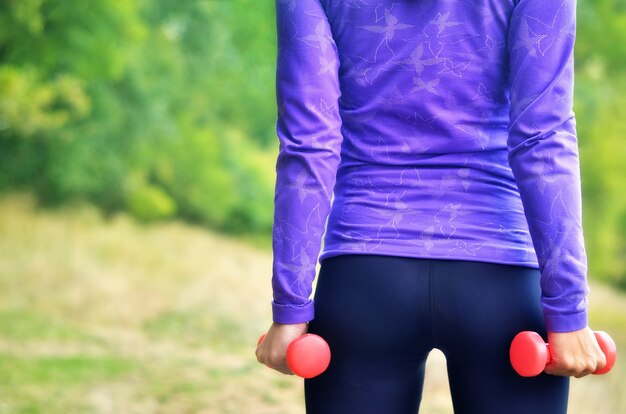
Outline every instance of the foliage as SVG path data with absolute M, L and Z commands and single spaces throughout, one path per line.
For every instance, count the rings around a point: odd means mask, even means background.
M 42 201 L 54 204 L 74 199 L 87 199 L 109 212 L 128 210 L 143 221 L 178 216 L 227 231 L 268 232 L 271 226 L 273 130 L 274 103 L 272 80 L 275 51 L 272 19 L 258 19 L 260 11 L 264 16 L 273 15 L 272 4 L 251 7 L 251 2 L 106 1 L 70 2 L 59 0 L 6 1 L 0 14 L 0 160 L 0 189 L 33 188 Z
M 590 276 L 606 280 L 626 289 L 626 246 L 623 242 L 626 238 L 626 199 L 622 196 L 626 191 L 624 159 L 626 159 L 626 148 L 623 144 L 623 138 L 626 134 L 626 74 L 622 69 L 626 61 L 626 42 L 617 40 L 626 38 L 626 4 L 621 0 L 610 0 L 594 1 L 587 0 L 579 2 L 576 60 L 576 73 L 575 108 L 577 115 L 584 203 L 584 219 L 585 238 L 588 254 Z

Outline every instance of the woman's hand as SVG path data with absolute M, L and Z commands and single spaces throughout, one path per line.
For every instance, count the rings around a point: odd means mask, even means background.
M 544 371 L 551 375 L 583 377 L 595 371 L 604 367 L 606 363 L 606 358 L 599 345 L 592 330 L 588 326 L 578 331 L 560 333 L 548 332 L 548 340 L 551 356 L 551 362 L 546 367 Z
M 307 333 L 308 323 L 288 324 L 283 324 L 273 323 L 267 333 L 262 343 L 257 347 L 256 354 L 257 360 L 271 368 L 276 370 L 284 374 L 293 375 L 287 364 L 286 357 L 287 348 L 292 341 Z

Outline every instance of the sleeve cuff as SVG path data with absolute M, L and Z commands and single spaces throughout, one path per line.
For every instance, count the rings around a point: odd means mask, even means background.
M 588 326 L 588 316 L 587 309 L 578 313 L 562 315 L 556 314 L 544 314 L 547 331 L 552 332 L 570 332 L 582 329 Z
M 272 300 L 272 305 L 273 321 L 277 323 L 290 324 L 303 323 L 308 322 L 314 319 L 314 304 L 313 300 L 310 300 L 302 305 L 290 305 L 278 304 Z

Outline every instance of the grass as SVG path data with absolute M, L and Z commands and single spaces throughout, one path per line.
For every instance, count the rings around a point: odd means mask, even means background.
M 256 245 L 174 222 L 142 226 L 123 214 L 106 220 L 90 206 L 76 206 L 55 211 L 40 210 L 29 195 L 13 194 L 0 198 L 0 413 L 230 413 L 293 414 L 304 413 L 301 380 L 275 373 L 257 363 L 253 352 L 259 334 L 269 327 L 271 252 Z M 626 372 L 626 360 L 622 357 L 611 375 L 572 381 L 571 413 L 607 413 L 626 412 L 626 398 L 622 393 Z M 593 282 L 590 298 L 592 327 L 610 332 L 623 350 L 626 343 L 626 295 Z M 423 407 L 423 413 L 451 413 L 451 406 L 443 355 L 434 351 L 428 361 Z

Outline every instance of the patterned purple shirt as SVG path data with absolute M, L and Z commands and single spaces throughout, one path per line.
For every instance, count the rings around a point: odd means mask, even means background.
M 278 323 L 308 322 L 314 318 L 314 301 L 310 298 L 318 260 L 349 253 L 480 261 L 540 268 L 543 310 L 548 330 L 561 332 L 577 330 L 587 326 L 587 262 L 582 225 L 581 182 L 573 100 L 573 54 L 576 19 L 576 0 L 276 0 L 278 54 L 276 73 L 278 154 L 273 235 L 273 320 Z

